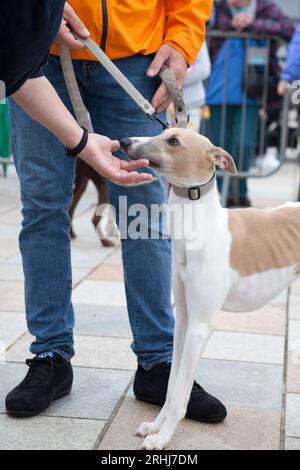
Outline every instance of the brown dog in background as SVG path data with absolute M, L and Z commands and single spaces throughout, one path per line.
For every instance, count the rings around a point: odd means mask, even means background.
M 69 209 L 69 213 L 71 221 L 70 230 L 70 235 L 73 240 L 77 237 L 73 229 L 72 222 L 75 210 L 83 194 L 87 187 L 89 181 L 92 181 L 97 191 L 98 197 L 97 206 L 108 205 L 101 212 L 101 215 L 98 215 L 97 207 L 92 219 L 92 223 L 99 235 L 102 245 L 108 247 L 115 246 L 119 240 L 119 234 L 114 217 L 111 210 L 108 206 L 109 202 L 108 192 L 106 186 L 105 179 L 90 166 L 80 159 L 77 159 L 72 203 Z

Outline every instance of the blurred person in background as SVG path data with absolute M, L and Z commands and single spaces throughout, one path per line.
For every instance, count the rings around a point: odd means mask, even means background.
M 252 77 L 251 92 L 249 82 L 248 84 L 245 115 L 245 131 L 243 140 L 241 143 L 242 123 L 242 105 L 244 98 L 244 83 L 245 53 L 243 40 L 238 38 L 211 38 L 209 45 L 210 55 L 212 62 L 212 71 L 207 90 L 207 102 L 211 109 L 210 130 L 210 136 L 215 145 L 224 146 L 227 151 L 233 155 L 240 171 L 248 171 L 257 146 L 259 121 L 259 102 L 261 98 L 256 89 L 260 87 L 255 76 Z M 244 32 L 265 35 L 277 35 L 284 39 L 289 40 L 294 30 L 292 22 L 273 1 L 265 0 L 217 0 L 215 4 L 214 19 L 214 28 L 223 32 Z M 227 205 L 248 207 L 252 204 L 248 196 L 247 179 L 242 179 L 231 182 Z M 269 74 L 271 82 L 277 74 L 276 45 L 272 45 L 270 55 L 270 65 Z M 225 98 L 227 105 L 224 138 L 222 138 L 222 106 Z M 271 103 L 271 88 L 276 91 L 278 80 L 275 87 L 269 82 L 269 106 Z M 250 41 L 249 46 L 259 46 L 258 41 Z M 221 191 L 223 179 L 219 179 L 218 184 Z M 238 195 L 234 192 L 238 187 Z
M 299 99 L 299 83 L 295 83 L 300 80 L 300 22 L 296 29 L 288 48 L 288 55 L 287 60 L 285 66 L 282 71 L 281 75 L 281 79 L 278 86 L 278 96 L 284 96 L 286 89 L 289 84 L 293 85 L 293 89 L 297 89 L 297 98 Z M 296 136 L 297 143 L 296 148 L 288 148 L 286 152 L 286 156 L 292 158 L 297 158 L 299 151 L 299 146 L 300 113 L 299 102 L 293 103 L 298 106 L 295 110 L 295 119 L 293 127 L 295 131 L 292 135 Z
M 286 64 L 281 74 L 281 79 L 278 86 L 278 94 L 283 97 L 288 83 L 292 84 L 295 81 L 300 79 L 300 24 L 298 24 L 288 48 L 288 55 Z

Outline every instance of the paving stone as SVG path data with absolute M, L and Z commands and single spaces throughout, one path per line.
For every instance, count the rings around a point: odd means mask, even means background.
M 75 348 L 76 354 L 71 363 L 76 366 L 112 369 L 131 370 L 136 370 L 136 359 L 130 347 L 131 340 L 126 338 L 118 338 L 86 336 L 75 335 Z M 27 333 L 12 346 L 6 354 L 6 361 L 11 362 L 24 362 L 24 359 L 32 356 L 28 351 L 33 338 Z M 0 357 L 1 362 L 4 359 Z
M 276 365 L 215 360 L 207 359 L 201 360 L 197 375 L 198 382 L 209 392 L 220 399 L 227 406 L 241 406 L 259 408 L 281 410 L 283 370 L 282 366 Z
M 74 303 L 83 304 L 90 304 L 120 306 L 126 306 L 126 301 L 124 284 L 116 282 L 108 281 L 99 281 L 85 280 L 74 289 L 72 298 Z
M 287 437 L 285 440 L 285 450 L 300 450 L 300 438 L 293 438 Z
M 117 248 L 119 249 L 115 250 L 113 254 L 108 257 L 105 261 L 106 264 L 119 265 L 121 266 L 122 264 L 122 259 L 121 248 Z
M 5 258 L 3 259 L 8 258 L 18 253 L 19 251 L 18 243 L 18 239 L 16 238 L 5 238 L 1 237 L 0 242 L 0 257 Z
M 240 313 L 220 312 L 217 319 L 216 329 L 226 331 L 258 333 L 273 335 L 285 335 L 286 312 L 277 306 L 273 305 L 266 305 L 266 306 L 254 312 L 244 313 L 246 312 Z
M 1 302 L 0 307 L 2 311 L 13 311 L 20 312 L 24 311 L 24 289 L 23 282 L 0 281 L 0 296 Z
M 291 437 L 295 437 L 300 438 L 300 394 L 295 394 L 289 393 L 287 394 L 286 413 L 286 436 Z
M 131 338 L 132 336 L 128 318 L 127 308 L 125 307 L 104 306 L 85 304 L 74 304 L 75 316 L 76 320 L 75 325 L 75 332 L 80 335 L 99 336 L 120 337 Z
M 32 354 L 28 351 L 31 343 L 35 338 L 27 332 L 15 342 L 15 344 L 7 351 L 5 356 L 0 355 L 0 363 L 5 363 L 5 361 L 11 362 L 15 362 L 24 363 L 26 358 L 31 358 Z
M 111 248 L 103 247 L 99 244 L 92 246 L 77 246 L 73 244 L 72 247 L 72 263 L 73 267 L 88 268 L 92 268 L 103 262 L 113 249 Z
M 273 305 L 286 309 L 288 301 L 288 297 L 289 295 L 288 290 L 284 290 L 276 297 L 269 303 L 272 305 Z
M 21 264 L 14 265 L 7 262 L 2 262 L 4 263 L 0 263 L 0 281 L 4 280 L 7 281 L 23 281 L 24 279 L 23 269 Z
M 60 418 L 39 416 L 22 420 L 4 415 L 0 415 L 0 450 L 91 450 L 93 447 L 105 423 L 105 421 L 65 418 Z
M 136 359 L 130 347 L 131 340 L 122 338 L 117 338 L 82 336 L 77 335 L 75 338 L 75 344 L 76 354 L 72 361 L 73 364 L 78 366 L 113 369 L 136 370 Z
M 12 265 L 17 265 L 22 266 L 22 258 L 20 253 L 17 254 L 17 255 L 7 258 L 6 263 Z
M 289 323 L 289 351 L 298 351 L 300 356 L 300 321 L 298 320 L 290 320 Z
M 1 224 L 12 225 L 20 226 L 22 221 L 21 208 L 19 207 L 15 208 L 17 209 L 12 210 L 1 215 Z
M 289 300 L 289 318 L 293 320 L 300 320 L 300 295 L 290 295 Z
M 21 313 L 9 312 L 0 312 L 0 341 L 5 344 L 7 348 L 13 344 L 17 339 L 27 331 L 25 316 Z
M 90 268 L 73 268 L 72 271 L 72 283 L 74 288 L 77 284 L 78 284 L 84 279 L 85 279 L 91 270 Z
M 4 238 L 9 238 L 18 242 L 19 232 L 20 234 L 20 228 L 19 226 L 3 224 L 1 222 L 1 215 L 0 217 L 0 241 Z M 7 258 L 7 256 L 4 257 Z
M 107 420 L 113 411 L 125 390 L 132 376 L 132 372 L 101 369 L 74 367 L 74 380 L 72 392 L 70 395 L 54 402 L 43 414 L 45 416 L 70 417 L 74 418 L 91 419 Z M 0 375 L 2 379 L 0 383 L 0 413 L 6 413 L 5 406 L 5 398 L 8 392 L 12 390 L 24 377 L 28 369 L 26 364 L 10 363 L 0 364 Z
M 291 286 L 291 294 L 294 295 L 300 295 L 300 278 L 298 278 Z
M 124 278 L 123 271 L 122 267 L 118 265 L 106 264 L 106 263 L 101 265 L 92 272 L 88 277 L 89 280 L 102 280 L 111 281 L 124 282 Z
M 204 352 L 204 358 L 242 361 L 263 363 L 276 364 L 283 364 L 284 341 L 284 337 L 253 334 L 224 332 L 216 331 L 213 334 Z
M 260 410 L 252 408 L 245 408 L 231 407 L 226 420 L 222 424 L 211 425 L 184 419 L 179 425 L 168 448 L 170 450 L 275 450 L 279 448 L 280 434 L 280 412 L 269 410 Z M 159 411 L 158 407 L 146 404 L 129 397 L 123 403 L 99 446 L 99 450 L 132 450 L 139 449 L 143 438 L 133 435 L 142 421 L 150 421 L 154 419 Z
M 290 352 L 288 355 L 287 380 L 287 391 L 291 393 L 300 393 L 300 351 L 296 352 Z
M 19 204 L 17 201 L 10 198 L 5 198 L 1 193 L 0 216 L 2 216 L 4 213 L 9 212 L 16 210 L 19 206 Z M 0 217 L 0 221 L 1 221 L 1 217 Z

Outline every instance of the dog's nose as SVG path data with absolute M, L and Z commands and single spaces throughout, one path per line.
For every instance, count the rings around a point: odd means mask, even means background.
M 129 138 L 123 138 L 122 140 L 121 138 L 120 144 L 123 149 L 128 149 L 132 144 L 132 140 Z

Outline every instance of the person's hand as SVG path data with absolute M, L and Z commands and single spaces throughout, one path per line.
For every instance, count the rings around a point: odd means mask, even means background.
M 152 77 L 156 76 L 159 72 L 162 66 L 167 66 L 173 73 L 176 79 L 180 86 L 182 85 L 185 78 L 188 66 L 186 61 L 184 57 L 181 53 L 171 46 L 167 44 L 163 44 L 157 52 L 154 58 L 147 71 L 147 76 Z M 170 96 L 166 87 L 163 82 L 158 89 L 153 97 L 151 105 L 159 112 L 167 108 L 171 101 Z
M 61 42 L 67 45 L 71 49 L 84 49 L 85 47 L 80 41 L 75 39 L 73 35 L 69 30 L 68 25 L 70 25 L 76 34 L 84 39 L 89 38 L 90 34 L 88 30 L 76 14 L 73 8 L 66 2 L 64 8 L 63 19 L 58 33 L 56 37 L 56 42 Z
M 254 19 L 253 16 L 247 13 L 240 13 L 236 15 L 235 15 L 231 23 L 232 27 L 237 30 L 240 31 L 241 31 L 246 28 L 252 24 Z
M 148 173 L 139 173 L 133 170 L 149 165 L 148 159 L 129 161 L 125 161 L 113 156 L 112 153 L 118 150 L 120 146 L 118 141 L 96 134 L 89 134 L 88 144 L 78 156 L 95 169 L 100 174 L 116 184 L 129 185 L 152 180 L 153 176 Z
M 286 80 L 281 80 L 278 85 L 277 92 L 279 96 L 284 96 L 285 94 L 286 89 L 287 87 L 288 81 Z

